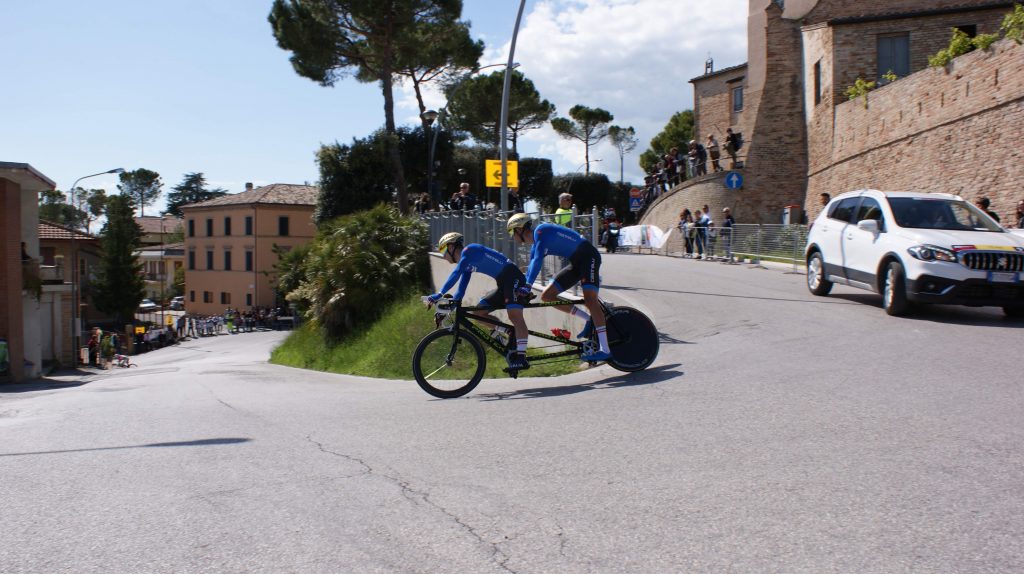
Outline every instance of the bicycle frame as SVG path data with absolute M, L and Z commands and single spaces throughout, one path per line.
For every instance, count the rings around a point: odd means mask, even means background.
M 455 320 L 449 330 L 458 331 L 460 327 L 476 336 L 478 340 L 502 356 L 507 352 L 507 346 L 502 344 L 477 323 L 483 323 L 506 328 L 510 333 L 514 333 L 514 326 L 490 316 L 475 315 L 474 311 L 491 311 L 496 310 L 487 307 L 477 306 L 464 307 L 460 306 L 451 310 L 455 315 Z M 575 341 L 570 339 L 528 329 L 528 334 L 535 337 L 556 342 L 573 348 L 569 350 L 545 353 L 529 356 L 531 363 L 537 363 L 565 357 L 577 357 L 582 355 L 584 346 L 590 341 Z M 580 302 L 565 300 L 556 301 L 524 304 L 523 309 L 575 305 Z M 607 306 L 601 301 L 602 310 L 607 314 Z M 457 337 L 453 343 L 452 356 L 458 341 Z

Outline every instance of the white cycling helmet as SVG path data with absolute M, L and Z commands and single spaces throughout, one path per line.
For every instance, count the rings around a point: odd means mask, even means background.
M 437 245 L 437 251 L 443 254 L 449 245 L 461 246 L 463 242 L 463 235 L 456 232 L 449 232 L 441 237 Z
M 510 217 L 507 222 L 507 230 L 510 235 L 514 234 L 514 230 L 532 224 L 530 216 L 524 213 L 517 213 Z

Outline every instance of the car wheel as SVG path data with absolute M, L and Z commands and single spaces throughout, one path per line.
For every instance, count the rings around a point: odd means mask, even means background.
M 887 266 L 885 270 L 885 280 L 883 292 L 883 306 L 887 314 L 894 316 L 899 316 L 905 314 L 909 307 L 906 292 L 905 276 L 902 264 L 896 261 L 892 261 Z
M 1024 318 L 1024 307 L 1018 307 L 1004 306 L 1003 309 L 1005 316 L 1009 318 Z
M 810 292 L 815 295 L 822 296 L 828 295 L 834 284 L 825 278 L 824 265 L 823 259 L 820 253 L 816 251 L 811 256 L 808 262 L 807 269 L 807 285 Z

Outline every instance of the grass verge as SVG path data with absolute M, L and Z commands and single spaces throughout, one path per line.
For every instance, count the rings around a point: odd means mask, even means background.
M 316 327 L 307 322 L 292 332 L 284 342 L 271 353 L 271 362 L 275 364 L 336 373 L 391 379 L 412 379 L 412 355 L 420 340 L 434 329 L 433 313 L 425 309 L 417 296 L 411 296 L 390 306 L 379 321 L 332 344 L 327 342 Z M 575 359 L 547 364 L 531 366 L 522 376 L 554 376 L 575 372 L 579 364 Z M 506 366 L 505 359 L 487 348 L 487 367 L 484 378 L 503 378 L 509 376 L 501 370 Z

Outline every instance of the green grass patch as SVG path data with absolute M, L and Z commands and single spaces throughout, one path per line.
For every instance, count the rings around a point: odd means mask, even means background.
M 389 379 L 412 379 L 412 355 L 420 340 L 434 329 L 433 312 L 424 308 L 417 295 L 402 299 L 388 308 L 379 321 L 332 344 L 328 343 L 316 325 L 305 323 L 290 334 L 284 342 L 271 353 L 271 363 L 328 372 Z M 557 362 L 533 366 L 521 376 L 554 376 L 575 372 L 579 365 L 578 361 L 570 359 Z M 485 378 L 501 378 L 509 376 L 501 370 L 506 366 L 505 359 L 485 346 L 487 354 L 487 366 Z

